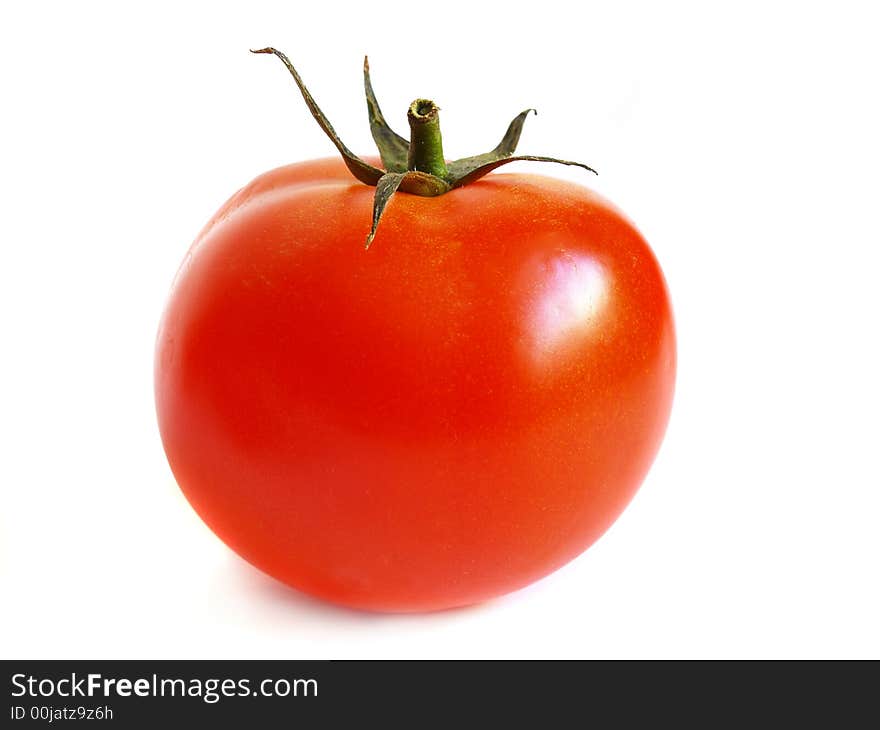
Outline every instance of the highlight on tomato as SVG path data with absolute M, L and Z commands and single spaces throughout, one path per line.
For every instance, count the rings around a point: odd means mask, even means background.
M 155 353 L 155 397 L 162 442 L 175 478 L 196 512 L 228 546 L 259 569 L 299 590 L 347 606 L 380 611 L 431 611 L 484 601 L 534 582 L 581 554 L 613 523 L 637 491 L 662 441 L 673 397 L 677 350 L 669 295 L 659 264 L 642 235 L 618 209 L 587 187 L 535 174 L 487 174 L 512 161 L 575 162 L 514 154 L 529 109 L 514 118 L 498 145 L 489 153 L 452 161 L 444 157 L 437 106 L 419 98 L 408 109 L 409 139 L 392 132 L 378 105 L 365 61 L 364 82 L 370 124 L 380 159 L 358 158 L 343 144 L 284 53 L 266 48 L 284 63 L 317 121 L 341 156 L 288 165 L 262 174 L 228 199 L 198 235 L 178 272 L 159 328 Z

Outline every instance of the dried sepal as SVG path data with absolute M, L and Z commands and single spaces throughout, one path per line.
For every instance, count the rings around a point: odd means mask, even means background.
M 257 54 L 274 54 L 284 63 L 297 85 L 311 113 L 321 128 L 334 144 L 341 155 L 347 167 L 357 179 L 368 185 L 375 186 L 385 172 L 363 161 L 347 148 L 323 113 L 306 87 L 295 68 L 285 54 L 271 47 L 261 49 L 251 51 Z
M 409 146 L 409 141 L 396 133 L 392 130 L 385 119 L 374 93 L 370 78 L 368 58 L 365 56 L 363 69 L 365 94 L 367 103 L 370 127 L 372 136 L 379 151 L 382 162 L 388 172 L 405 172 L 407 168 L 407 161 Z

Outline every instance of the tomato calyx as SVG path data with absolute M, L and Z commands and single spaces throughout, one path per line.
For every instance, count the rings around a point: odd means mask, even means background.
M 597 174 L 593 168 L 583 163 L 544 156 L 514 155 L 526 119 L 535 109 L 526 109 L 513 119 L 499 144 L 490 152 L 449 162 L 444 159 L 439 122 L 439 109 L 433 101 L 419 98 L 410 105 L 407 116 L 411 135 L 409 140 L 394 132 L 384 117 L 372 87 L 368 59 L 364 59 L 364 85 L 372 136 L 380 154 L 384 170 L 369 164 L 353 153 L 342 141 L 311 95 L 289 58 L 275 48 L 267 47 L 250 51 L 256 54 L 273 54 L 283 62 L 296 83 L 312 115 L 339 152 L 352 175 L 362 183 L 376 187 L 373 205 L 372 226 L 366 240 L 366 248 L 372 243 L 380 220 L 391 198 L 397 191 L 427 197 L 434 197 L 471 183 L 503 165 L 515 161 L 541 161 L 580 167 Z

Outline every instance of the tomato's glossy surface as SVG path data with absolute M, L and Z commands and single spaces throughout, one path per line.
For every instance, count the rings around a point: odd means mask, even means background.
M 392 611 L 431 610 L 476 602 L 516 589 L 558 568 L 588 547 L 618 516 L 643 480 L 661 440 L 671 407 L 675 367 L 674 332 L 668 293 L 658 264 L 642 237 L 614 207 L 583 187 L 539 176 L 496 174 L 434 199 L 398 193 L 386 211 L 371 249 L 364 251 L 374 189 L 352 180 L 339 160 L 320 160 L 276 169 L 258 178 L 231 199 L 200 234 L 179 271 L 157 338 L 155 385 L 159 423 L 166 452 L 179 485 L 202 518 L 232 549 L 269 574 L 303 591 L 349 606 Z

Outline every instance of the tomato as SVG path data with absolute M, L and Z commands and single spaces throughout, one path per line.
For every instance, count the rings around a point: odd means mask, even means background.
M 362 245 L 369 228 L 374 190 L 352 179 L 343 162 L 327 159 L 281 167 L 255 179 L 222 207 L 194 242 L 179 272 L 160 326 L 156 348 L 155 393 L 162 440 L 175 478 L 198 514 L 234 551 L 265 572 L 302 591 L 348 606 L 385 611 L 424 611 L 475 603 L 520 588 L 576 558 L 608 528 L 635 493 L 656 454 L 670 413 L 675 373 L 675 338 L 669 297 L 659 265 L 644 239 L 621 212 L 586 187 L 531 174 L 495 174 L 435 198 L 399 193 L 388 207 L 369 250 Z
M 669 297 L 659 265 L 641 235 L 617 209 L 585 187 L 531 174 L 485 175 L 514 160 L 550 161 L 592 169 L 582 163 L 514 154 L 529 109 L 514 117 L 500 143 L 489 153 L 447 162 L 443 154 L 437 105 L 417 98 L 408 109 L 409 140 L 390 129 L 375 99 L 365 58 L 364 86 L 372 132 L 382 163 L 357 157 L 343 144 L 286 56 L 272 47 L 253 52 L 274 55 L 286 65 L 313 116 L 343 157 L 285 166 L 258 177 L 226 203 L 196 238 L 179 272 L 158 332 L 155 367 L 156 406 L 163 443 L 176 480 L 196 511 L 231 548 L 259 568 L 301 591 L 349 606 L 382 611 L 426 611 L 474 603 L 517 589 L 549 573 L 581 553 L 614 521 L 637 490 L 659 446 L 670 413 L 675 373 L 675 338 Z

